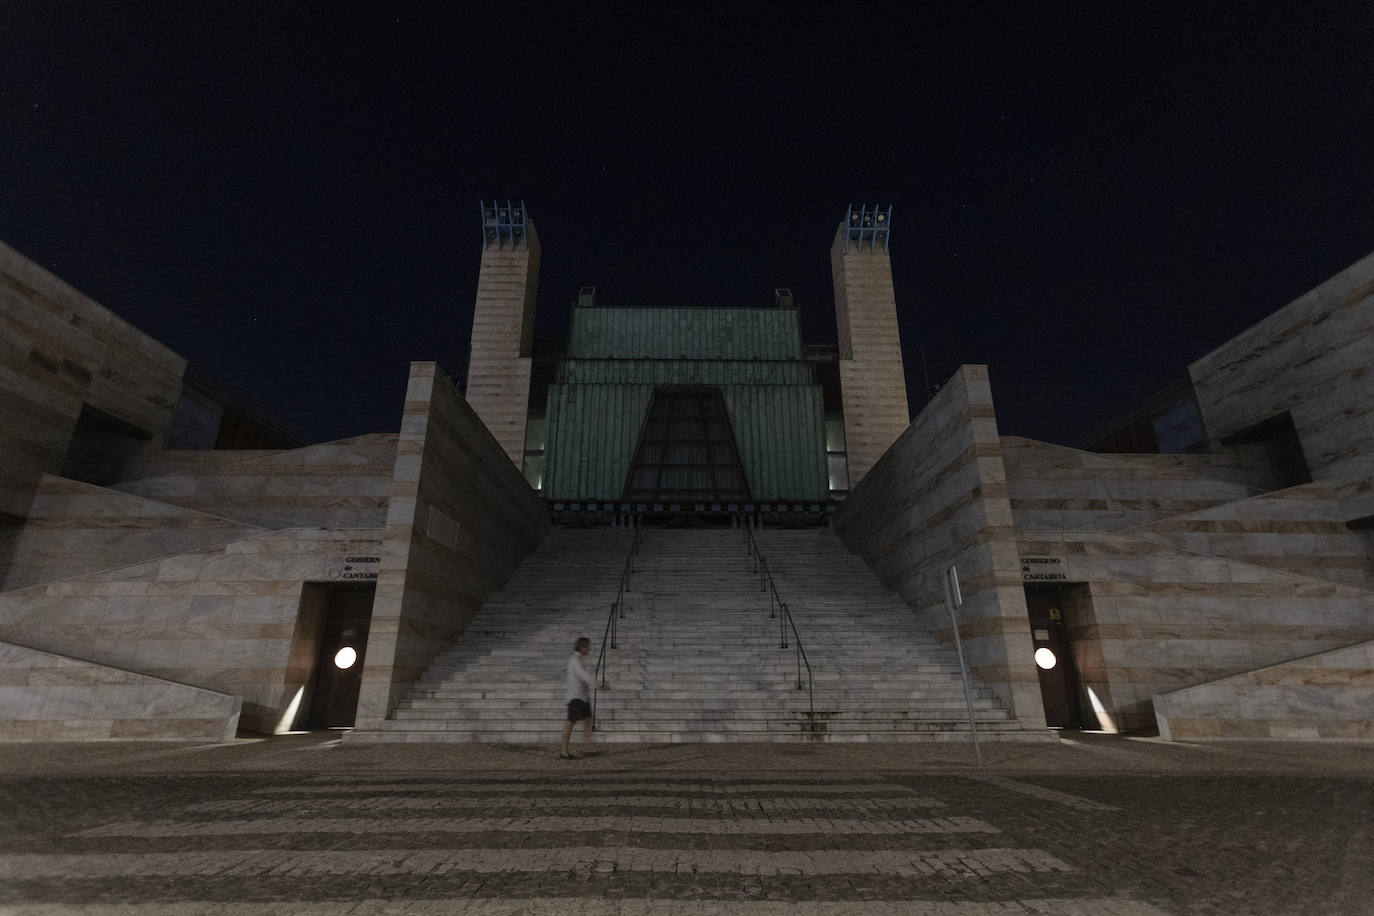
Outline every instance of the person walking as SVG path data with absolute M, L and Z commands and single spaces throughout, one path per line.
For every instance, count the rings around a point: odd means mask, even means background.
M 574 725 L 579 721 L 584 722 L 585 735 L 589 741 L 594 727 L 594 721 L 591 716 L 590 697 L 595 685 L 594 677 L 586 671 L 582 659 L 590 652 L 590 641 L 586 636 L 575 640 L 574 649 L 568 658 L 566 684 L 567 718 L 563 726 L 560 759 L 578 759 L 570 750 L 569 744 Z

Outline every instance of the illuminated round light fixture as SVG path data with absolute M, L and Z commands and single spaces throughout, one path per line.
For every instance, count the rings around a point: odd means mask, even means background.
M 1046 647 L 1041 647 L 1035 651 L 1034 658 L 1037 665 L 1042 669 L 1048 670 L 1054 668 L 1057 663 L 1057 659 L 1052 650 Z
M 357 661 L 357 651 L 351 647 L 343 647 L 338 651 L 334 657 L 334 663 L 337 668 L 346 670 L 352 667 Z

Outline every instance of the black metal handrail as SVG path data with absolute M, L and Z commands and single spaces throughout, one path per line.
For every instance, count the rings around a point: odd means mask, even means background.
M 746 519 L 742 519 L 743 538 L 747 554 L 754 558 L 755 570 L 760 576 L 760 590 L 769 593 L 770 618 L 779 618 L 780 636 L 780 648 L 789 648 L 787 633 L 790 628 L 796 647 L 797 669 L 796 689 L 802 689 L 801 671 L 804 665 L 807 676 L 808 702 L 811 726 L 815 728 L 814 691 L 814 681 L 812 671 L 794 621 L 787 604 L 780 597 L 766 560 L 763 556 L 752 531 Z M 775 607 L 782 612 L 779 616 Z
M 608 640 L 610 649 L 618 649 L 617 630 L 616 620 L 624 618 L 624 595 L 629 589 L 629 579 L 634 570 L 633 564 L 640 547 L 642 527 L 638 516 L 632 516 L 631 521 L 634 531 L 631 546 L 620 577 L 616 598 L 611 604 L 594 676 L 602 688 L 607 688 L 606 676 L 608 668 Z M 595 720 L 596 693 L 592 697 L 591 709 L 593 721 Z

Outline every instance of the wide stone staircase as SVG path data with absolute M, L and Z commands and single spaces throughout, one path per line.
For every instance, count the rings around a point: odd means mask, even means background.
M 775 530 L 757 535 L 782 599 L 788 602 L 810 666 L 798 668 L 797 639 L 789 631 L 783 649 L 782 618 L 770 616 L 770 600 L 737 529 L 644 529 L 617 627 L 617 648 L 605 649 L 606 688 L 596 694 L 597 740 L 623 742 L 774 741 L 969 740 L 968 714 L 954 652 L 917 629 L 910 611 L 827 529 Z M 438 741 L 555 742 L 564 719 L 563 672 L 575 638 L 586 635 L 594 642 L 587 668 L 594 666 L 633 536 L 627 529 L 554 529 L 499 593 L 492 595 L 455 645 L 439 655 L 378 731 L 353 731 L 348 741 Z M 972 681 L 974 711 L 981 737 L 1008 739 L 1048 738 L 1047 731 L 1025 731 L 987 689 Z

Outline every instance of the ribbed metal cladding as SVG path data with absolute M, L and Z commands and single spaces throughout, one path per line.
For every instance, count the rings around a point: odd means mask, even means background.
M 586 307 L 573 309 L 567 355 L 574 358 L 756 360 L 797 360 L 801 358 L 800 331 L 795 309 L 733 308 L 606 308 Z
M 547 456 L 545 491 L 548 498 L 563 500 L 620 500 L 654 385 L 556 384 L 549 388 Z M 721 385 L 722 391 L 752 497 L 756 500 L 820 500 L 828 496 L 824 440 L 824 409 L 819 385 Z
M 823 499 L 828 496 L 828 479 L 825 462 L 824 413 L 821 389 L 817 386 L 741 385 L 722 388 L 753 498 L 757 500 L 790 500 Z
M 560 362 L 548 396 L 545 496 L 557 500 L 621 500 L 654 386 L 720 386 L 753 500 L 819 500 L 828 497 L 822 389 L 816 382 L 814 365 L 802 359 L 797 311 L 790 309 L 689 308 L 601 308 L 575 307 L 566 359 Z
M 794 361 L 728 360 L 611 359 L 569 359 L 560 363 L 557 370 L 557 381 L 572 384 L 631 384 L 716 385 L 739 384 L 805 385 L 814 384 L 814 366 L 810 363 Z
M 654 385 L 577 385 L 555 384 L 549 387 L 545 480 L 545 493 L 548 498 L 574 500 L 616 500 L 620 498 L 643 420 Z

